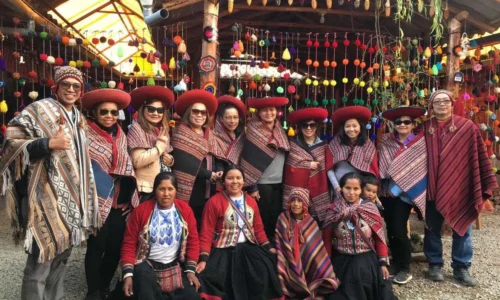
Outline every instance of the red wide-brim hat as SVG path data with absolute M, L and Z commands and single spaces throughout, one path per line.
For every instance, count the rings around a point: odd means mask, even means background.
M 161 86 L 144 86 L 136 89 L 131 92 L 131 106 L 136 110 L 140 108 L 146 101 L 151 100 L 157 100 L 163 103 L 168 110 L 173 105 L 175 98 L 174 93 L 169 89 L 165 87 Z
M 337 133 L 341 126 L 348 120 L 353 119 L 357 119 L 365 123 L 368 123 L 372 115 L 371 111 L 367 108 L 363 106 L 348 106 L 335 111 L 332 115 L 333 132 Z
M 113 89 L 106 88 L 100 89 L 95 90 L 85 93 L 82 99 L 82 105 L 83 109 L 87 110 L 91 110 L 97 104 L 107 102 L 111 102 L 116 103 L 119 110 L 126 108 L 130 104 L 131 100 L 131 96 L 127 93 L 123 91 L 118 89 Z
M 248 100 L 248 106 L 256 109 L 260 109 L 268 107 L 279 107 L 288 104 L 288 98 L 282 97 L 268 97 L 266 98 L 253 98 Z
M 305 108 L 293 112 L 288 115 L 288 120 L 292 125 L 296 125 L 307 121 L 313 120 L 317 122 L 321 122 L 327 118 L 328 116 L 328 112 L 326 109 L 322 108 Z
M 393 108 L 386 111 L 382 113 L 382 117 L 393 122 L 398 118 L 403 116 L 407 116 L 412 118 L 413 120 L 421 117 L 425 115 L 426 110 L 424 108 L 415 106 L 400 106 L 402 107 Z
M 190 90 L 179 96 L 175 103 L 175 110 L 178 115 L 182 116 L 187 109 L 191 106 L 196 103 L 201 103 L 205 105 L 209 115 L 212 116 L 217 111 L 218 103 L 216 97 L 211 93 L 204 90 L 198 89 Z
M 218 101 L 218 105 L 220 108 L 222 104 L 229 104 L 233 105 L 238 111 L 241 118 L 242 117 L 246 115 L 246 107 L 244 103 L 239 99 L 235 97 L 228 95 L 224 95 L 217 98 Z

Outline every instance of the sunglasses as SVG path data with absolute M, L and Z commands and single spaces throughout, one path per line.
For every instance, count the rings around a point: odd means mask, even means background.
M 313 129 L 317 129 L 318 125 L 317 123 L 303 123 L 305 124 L 301 124 L 302 129 L 306 129 L 310 128 Z
M 398 126 L 399 126 L 403 124 L 405 125 L 409 125 L 413 123 L 412 122 L 411 120 L 398 120 L 393 123 Z
M 153 114 L 151 113 L 157 112 L 157 114 L 163 114 L 164 112 L 164 107 L 145 106 L 146 110 L 147 108 L 148 113 L 149 113 Z
M 192 109 L 191 112 L 194 115 L 199 115 L 203 116 L 203 117 L 207 115 L 207 110 Z
M 81 84 L 77 83 L 72 83 L 65 81 L 63 81 L 59 84 L 63 89 L 68 90 L 69 90 L 71 86 L 75 92 L 81 90 Z
M 110 114 L 115 117 L 119 115 L 119 111 L 114 109 L 110 110 L 106 109 L 101 109 L 99 112 L 100 116 L 105 116 L 109 114 Z
M 433 101 L 433 104 L 436 105 L 447 105 L 451 103 L 453 101 L 449 100 L 436 100 L 438 101 Z

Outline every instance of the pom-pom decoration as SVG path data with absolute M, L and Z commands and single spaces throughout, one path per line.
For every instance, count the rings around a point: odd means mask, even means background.
M 0 103 L 0 113 L 4 113 L 4 114 L 8 112 L 8 106 L 6 100 L 2 100 Z

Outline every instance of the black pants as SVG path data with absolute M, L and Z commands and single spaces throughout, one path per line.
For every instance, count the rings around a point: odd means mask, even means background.
M 156 280 L 156 276 L 152 267 L 145 261 L 134 267 L 133 286 L 133 290 L 134 294 L 138 300 L 163 300 L 161 299 L 192 300 L 201 299 L 194 286 L 190 285 L 185 272 L 182 273 L 183 289 L 178 289 L 170 293 L 162 293 L 160 286 Z
M 282 184 L 258 184 L 258 188 L 260 196 L 260 200 L 258 202 L 257 200 L 260 213 L 264 226 L 265 232 L 270 242 L 274 240 L 275 231 L 277 220 L 282 211 Z
M 393 261 L 392 262 L 397 271 L 410 271 L 411 251 L 410 241 L 408 237 L 407 222 L 409 218 L 412 206 L 403 201 L 399 198 L 387 198 L 381 197 L 380 199 L 384 207 L 384 213 L 383 213 L 387 228 L 387 234 Z
M 120 257 L 120 251 L 126 225 L 126 216 L 122 216 L 122 209 L 111 209 L 111 210 L 103 226 L 96 236 L 90 236 L 87 243 L 87 250 L 85 258 L 85 272 L 88 288 L 88 294 L 92 294 L 101 291 L 108 290 L 112 279 L 119 263 Z

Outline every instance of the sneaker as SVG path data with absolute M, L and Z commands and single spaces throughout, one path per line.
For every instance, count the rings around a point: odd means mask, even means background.
M 441 266 L 437 265 L 431 265 L 430 267 L 429 265 L 428 275 L 429 279 L 433 281 L 443 281 L 444 279 L 444 277 L 442 273 Z
M 395 283 L 402 285 L 408 283 L 413 278 L 411 274 L 408 273 L 410 272 L 404 271 L 400 271 L 393 277 L 392 281 Z
M 465 286 L 476 286 L 479 282 L 471 276 L 467 268 L 458 268 L 453 270 L 453 276 L 456 281 Z

